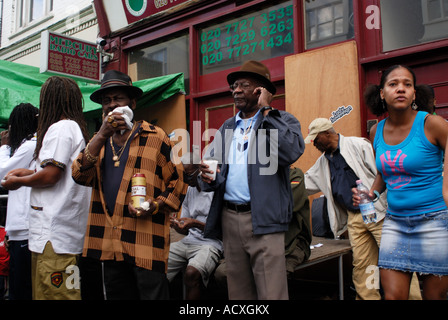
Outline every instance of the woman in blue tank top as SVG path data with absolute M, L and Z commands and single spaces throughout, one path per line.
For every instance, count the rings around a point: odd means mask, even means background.
M 448 136 L 448 123 L 442 118 L 419 110 L 415 102 L 417 96 L 421 97 L 424 93 L 416 84 L 415 74 L 409 67 L 396 65 L 383 72 L 380 85 L 367 87 L 364 97 L 367 105 L 376 117 L 388 113 L 387 117 L 370 130 L 374 148 L 378 173 L 370 195 L 374 198 L 374 191 L 383 192 L 387 189 L 388 211 L 383 226 L 378 264 L 380 271 L 380 276 L 386 299 L 408 299 L 411 278 L 414 271 L 423 282 L 423 299 L 447 299 L 448 284 L 448 211 L 442 194 L 443 178 L 443 158 Z M 360 202 L 354 190 L 354 205 Z

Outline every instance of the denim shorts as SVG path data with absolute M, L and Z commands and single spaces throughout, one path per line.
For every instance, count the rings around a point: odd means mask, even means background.
M 381 268 L 413 272 L 417 272 L 421 274 L 448 275 L 448 210 L 434 212 L 421 215 L 404 217 L 387 214 L 383 226 L 379 256 L 378 266 Z

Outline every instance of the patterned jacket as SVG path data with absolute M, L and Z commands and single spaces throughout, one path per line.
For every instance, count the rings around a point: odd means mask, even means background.
M 83 256 L 104 260 L 126 261 L 143 268 L 164 273 L 167 269 L 167 262 L 169 251 L 169 213 L 179 210 L 185 195 L 188 185 L 183 182 L 183 167 L 181 163 L 175 165 L 170 159 L 171 147 L 170 140 L 161 128 L 142 121 L 139 130 L 130 143 L 129 155 L 118 193 L 113 214 L 107 214 L 106 203 L 102 188 L 102 163 L 104 158 L 105 148 L 101 149 L 98 161 L 94 166 L 86 167 L 81 167 L 82 151 L 72 166 L 72 176 L 77 183 L 92 187 L 92 195 L 86 234 L 84 243 Z M 136 173 L 144 173 L 146 177 L 146 186 L 147 198 L 162 200 L 165 204 L 158 213 L 152 216 L 135 218 L 129 215 L 128 206 L 131 200 L 131 178 Z

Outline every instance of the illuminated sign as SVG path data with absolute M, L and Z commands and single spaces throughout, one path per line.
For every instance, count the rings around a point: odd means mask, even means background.
M 238 64 L 242 61 L 251 59 L 256 60 L 261 60 L 292 53 L 294 41 L 294 30 L 293 7 L 289 2 L 270 8 L 216 25 L 201 30 L 200 35 L 200 48 L 201 68 L 202 74 L 218 71 L 221 66 L 228 68 L 228 65 L 233 63 Z
M 98 81 L 100 80 L 100 60 L 99 53 L 97 53 L 95 44 L 57 34 L 47 31 L 43 31 L 41 35 L 41 53 L 42 51 L 40 72 L 51 72 L 81 78 Z
M 193 0 L 121 0 L 124 8 L 126 17 L 129 24 L 136 22 L 142 19 L 150 16 L 164 11 L 180 4 L 192 1 Z

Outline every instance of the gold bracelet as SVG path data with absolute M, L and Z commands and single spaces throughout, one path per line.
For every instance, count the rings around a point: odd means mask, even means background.
M 154 200 L 153 203 L 155 203 L 156 207 L 156 208 L 152 213 L 153 215 L 157 213 L 159 210 L 159 206 L 158 202 Z
M 92 156 L 88 148 L 89 147 L 89 143 L 85 148 L 84 153 L 88 162 L 91 163 L 96 163 L 99 157 L 100 156 Z

